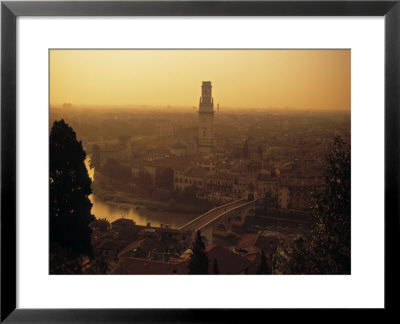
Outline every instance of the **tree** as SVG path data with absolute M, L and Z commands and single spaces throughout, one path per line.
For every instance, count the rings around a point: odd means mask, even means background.
M 50 252 L 49 256 L 50 262 L 50 268 L 49 270 L 50 274 L 82 274 L 82 265 L 84 261 L 84 256 L 77 256 L 71 257 L 70 250 L 61 247 L 58 243 L 54 242 L 50 242 L 51 246 L 50 247 Z
M 99 231 L 105 232 L 109 230 L 110 228 L 110 222 L 105 218 L 99 218 L 101 219 L 97 219 L 91 223 L 91 227 L 98 230 Z
M 248 195 L 248 201 L 253 201 L 254 199 L 254 194 L 250 192 Z
M 197 193 L 199 190 L 199 189 L 196 185 L 192 185 L 183 189 L 179 194 L 180 198 L 182 201 L 191 202 L 195 202 L 197 197 Z
M 188 266 L 189 268 L 189 274 L 208 274 L 208 267 L 209 261 L 207 256 L 205 252 L 205 247 L 203 242 L 202 241 L 200 231 L 198 230 L 196 235 L 196 239 L 193 245 L 193 252 Z
M 110 263 L 106 272 L 106 274 L 128 274 L 128 270 L 127 272 L 125 261 L 122 259 L 121 259 L 116 262 L 115 261 L 111 262 Z
M 147 171 L 143 170 L 142 169 L 139 173 L 138 178 L 137 176 L 136 182 L 141 186 L 142 186 L 146 187 L 151 186 L 152 182 L 151 176 Z
M 156 185 L 161 188 L 169 189 L 173 189 L 174 176 L 174 172 L 172 168 L 166 167 L 167 168 L 162 168 L 159 173 L 156 177 Z
M 126 167 L 122 165 L 116 160 L 110 157 L 102 167 L 101 170 L 102 174 L 114 180 L 124 183 L 128 183 L 132 180 L 132 175 L 129 169 L 129 168 Z
M 276 207 L 277 203 L 277 198 L 272 196 L 271 192 L 267 191 L 265 194 L 263 201 L 264 210 L 270 207 Z
M 351 251 L 350 246 L 350 218 L 351 164 L 350 147 L 344 142 L 340 136 L 335 136 L 331 153 L 328 158 L 328 165 L 325 176 L 326 180 L 325 189 L 314 194 L 313 200 L 311 205 L 313 216 L 312 226 L 309 234 L 302 238 L 296 240 L 289 255 L 290 260 L 286 267 L 285 272 L 294 273 L 339 274 L 350 274 L 350 268 Z
M 213 273 L 216 274 L 220 274 L 220 272 L 217 260 L 218 259 L 214 258 L 213 269 Z
M 91 182 L 84 162 L 86 155 L 81 142 L 76 140 L 76 135 L 72 128 L 62 120 L 54 122 L 50 135 L 50 172 L 49 176 L 50 188 L 50 249 L 57 247 L 64 249 L 73 257 L 91 254 L 91 229 L 88 225 L 95 219 L 91 212 L 92 204 L 89 199 L 91 192 Z
M 264 251 L 262 248 L 261 262 L 256 272 L 258 274 L 271 274 L 271 272 L 267 263 L 267 259 L 265 255 Z

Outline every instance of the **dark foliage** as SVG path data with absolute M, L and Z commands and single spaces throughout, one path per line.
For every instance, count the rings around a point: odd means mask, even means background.
M 310 274 L 350 274 L 351 245 L 350 244 L 351 239 L 350 234 L 351 230 L 350 221 L 351 165 L 350 147 L 346 145 L 340 136 L 336 136 L 334 140 L 332 151 L 328 159 L 328 167 L 326 171 L 326 185 L 325 189 L 315 194 L 311 208 L 313 212 L 313 221 L 310 233 L 306 236 L 295 241 L 292 251 L 289 254 L 289 262 L 281 269 L 283 273 Z
M 108 177 L 114 180 L 125 183 L 129 183 L 132 179 L 132 175 L 129 169 L 129 168 L 126 167 L 120 164 L 117 160 L 110 158 L 109 158 L 101 168 L 101 172 L 103 175 Z
M 88 197 L 91 193 L 91 180 L 88 175 L 84 162 L 86 156 L 81 143 L 77 141 L 75 132 L 62 120 L 54 122 L 50 135 L 50 173 L 49 177 L 50 185 L 50 251 L 57 245 L 57 248 L 65 250 L 67 256 L 90 255 L 91 251 L 91 246 L 90 239 L 91 231 L 89 224 L 95 219 L 91 212 L 92 205 Z
M 262 248 L 261 262 L 256 272 L 258 274 L 271 274 L 271 270 L 269 266 L 268 267 L 267 259 L 265 255 L 264 251 Z
M 217 259 L 214 259 L 213 268 L 213 273 L 216 274 L 220 274 L 220 272 L 218 264 Z
M 136 183 L 141 186 L 147 187 L 152 185 L 152 181 L 151 176 L 148 172 L 144 171 L 140 171 L 138 176 L 135 180 L 134 178 L 135 183 Z
M 49 274 L 82 274 L 82 266 L 87 257 L 81 256 L 77 256 L 71 253 L 71 249 L 67 248 L 62 248 L 57 242 L 51 243 L 50 256 L 50 265 Z
M 99 230 L 97 231 L 102 231 L 104 232 L 109 230 L 110 228 L 110 222 L 105 218 L 100 218 L 91 223 L 90 226 L 94 229 Z
M 200 231 L 197 231 L 196 238 L 196 239 L 193 245 L 193 252 L 188 266 L 189 268 L 189 274 L 208 274 L 208 267 L 209 261 L 207 256 L 205 252 L 205 247 L 203 242 L 202 241 Z
M 196 197 L 197 193 L 199 190 L 196 185 L 192 185 L 185 188 L 180 192 L 179 193 L 179 198 L 183 201 L 191 202 L 195 202 L 197 200 Z
M 168 189 L 172 190 L 173 189 L 174 173 L 173 169 L 169 168 L 162 168 L 156 178 L 156 186 L 158 186 L 160 188 Z

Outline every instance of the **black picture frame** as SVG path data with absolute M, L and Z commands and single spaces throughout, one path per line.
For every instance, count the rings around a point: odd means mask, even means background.
M 16 19 L 20 16 L 385 16 L 385 22 L 385 311 L 396 310 L 396 295 L 399 281 L 395 261 L 397 259 L 399 242 L 399 174 L 400 80 L 400 0 L 390 1 L 270 1 L 100 1 L 1 1 L 1 8 L 1 320 L 10 323 L 85 323 L 89 322 L 114 323 L 143 322 L 236 322 L 244 314 L 250 322 L 260 316 L 272 316 L 273 310 L 267 315 L 264 310 L 230 310 L 226 309 L 208 310 L 166 309 L 160 310 L 146 309 L 20 309 L 16 309 L 16 161 L 16 36 Z M 382 310 L 378 310 L 378 316 L 382 316 Z

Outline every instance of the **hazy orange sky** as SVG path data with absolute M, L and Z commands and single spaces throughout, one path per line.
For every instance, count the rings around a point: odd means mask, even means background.
M 201 81 L 212 81 L 214 102 L 219 103 L 221 107 L 236 107 L 267 108 L 271 107 L 309 109 L 330 109 L 349 110 L 351 87 L 350 50 L 50 50 L 50 105 L 57 105 L 65 103 L 96 105 L 148 105 L 197 106 L 199 102 Z

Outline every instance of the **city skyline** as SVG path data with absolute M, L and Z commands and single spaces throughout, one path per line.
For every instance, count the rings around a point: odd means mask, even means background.
M 50 274 L 166 274 L 175 275 L 198 274 L 351 274 L 351 163 L 350 50 L 92 50 L 50 51 L 50 167 L 49 174 L 50 196 Z
M 74 105 L 103 106 L 145 105 L 156 106 L 196 106 L 198 102 L 199 80 L 210 80 L 215 87 L 214 96 L 216 104 L 220 103 L 221 107 L 272 108 L 286 108 L 304 110 L 334 110 L 349 111 L 351 98 L 350 93 L 350 50 L 50 50 L 50 105 L 61 105 L 68 102 Z

